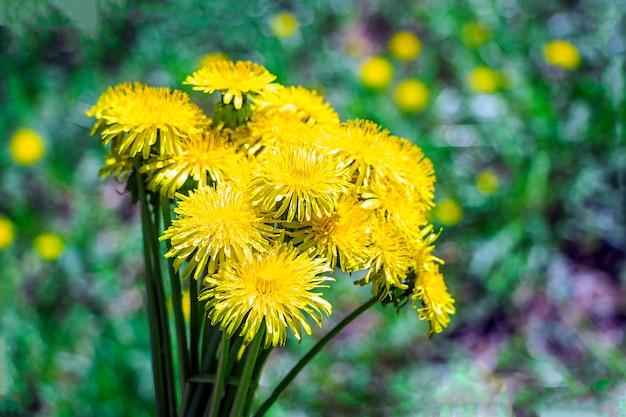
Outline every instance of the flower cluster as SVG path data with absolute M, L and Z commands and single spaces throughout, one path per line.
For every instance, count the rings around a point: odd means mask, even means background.
M 442 261 L 432 254 L 437 235 L 427 220 L 427 212 L 433 207 L 434 167 L 418 147 L 368 120 L 342 121 L 323 97 L 302 87 L 290 87 L 272 83 L 276 78 L 260 65 L 250 62 L 217 61 L 209 63 L 184 81 L 196 90 L 221 93 L 221 99 L 210 119 L 183 92 L 127 83 L 108 89 L 87 113 L 97 119 L 93 133 L 101 128 L 102 144 L 110 146 L 102 174 L 125 178 L 137 168 L 150 192 L 174 199 L 176 218 L 160 239 L 169 241 L 167 256 L 182 276 L 203 280 L 204 289 L 199 296 L 213 325 L 218 325 L 229 337 L 238 332 L 246 345 L 264 328 L 266 347 L 285 344 L 288 328 L 299 341 L 304 333 L 311 334 L 308 317 L 321 325 L 322 317 L 331 313 L 331 306 L 320 291 L 334 279 L 329 275 L 335 268 L 359 275 L 358 284 L 369 285 L 383 303 L 411 300 L 420 317 L 430 323 L 431 333 L 441 332 L 456 309 L 438 268 Z

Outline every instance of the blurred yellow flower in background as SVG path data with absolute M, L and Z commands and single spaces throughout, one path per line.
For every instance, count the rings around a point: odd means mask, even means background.
M 419 80 L 415 79 L 408 79 L 403 81 L 396 87 L 395 98 L 396 103 L 399 109 L 405 112 L 412 113 L 421 111 L 428 105 L 430 98 L 430 94 L 427 86 Z
M 270 22 L 270 26 L 272 33 L 276 36 L 280 38 L 285 38 L 293 36 L 298 30 L 299 25 L 296 17 L 292 13 L 286 12 L 282 12 L 273 16 Z
M 464 26 L 462 30 L 461 37 L 462 40 L 465 45 L 472 48 L 476 48 L 482 45 L 491 39 L 492 33 L 484 24 L 480 22 L 474 21 Z
M 198 62 L 198 68 L 203 68 L 203 67 L 218 61 L 230 61 L 231 59 L 227 53 L 221 52 L 212 52 L 206 54 L 202 56 Z
M 18 129 L 13 135 L 10 140 L 10 154 L 12 159 L 17 163 L 23 165 L 30 165 L 39 161 L 43 156 L 45 152 L 45 144 L 43 138 L 36 132 L 29 129 Z
M 554 40 L 545 44 L 543 48 L 543 54 L 544 58 L 549 64 L 561 67 L 567 69 L 575 69 L 581 64 L 581 58 L 578 50 L 574 45 L 567 41 L 563 40 Z
M 39 255 L 42 259 L 51 261 L 59 258 L 63 252 L 65 248 L 65 244 L 61 237 L 55 234 L 49 233 L 43 233 L 36 236 L 33 242 L 34 249 Z
M 390 62 L 385 58 L 378 56 L 374 56 L 366 60 L 361 67 L 360 76 L 361 81 L 366 87 L 374 89 L 381 89 L 389 85 L 393 76 L 393 68 Z
M 14 225 L 9 219 L 3 216 L 0 216 L 0 250 L 3 250 L 10 246 L 13 242 L 15 237 Z
M 403 61 L 409 61 L 415 59 L 421 53 L 421 43 L 419 38 L 411 32 L 405 31 L 401 31 L 392 36 L 388 44 L 389 51 L 393 57 Z
M 469 87 L 472 91 L 480 93 L 492 93 L 497 91 L 501 86 L 501 77 L 499 73 L 493 69 L 485 66 L 481 66 L 476 68 L 470 72 L 466 80 Z
M 479 192 L 484 195 L 492 195 L 498 190 L 499 186 L 499 182 L 496 173 L 490 170 L 482 170 L 478 175 L 476 179 L 476 186 Z
M 463 216 L 463 210 L 459 203 L 452 199 L 447 198 L 438 202 L 434 210 L 434 214 L 437 220 L 442 224 L 446 226 L 451 226 L 459 223 Z

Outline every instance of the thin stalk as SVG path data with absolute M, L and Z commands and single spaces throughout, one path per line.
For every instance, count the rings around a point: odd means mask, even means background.
M 272 393 L 259 408 L 255 413 L 253 417 L 262 417 L 285 389 L 295 378 L 304 367 L 322 350 L 324 346 L 338 334 L 342 330 L 355 319 L 373 305 L 379 300 L 378 296 L 374 296 L 351 313 L 334 327 L 303 356 L 300 360 L 281 381 L 276 387 Z
M 212 389 L 210 406 L 206 411 L 205 415 L 209 417 L 214 417 L 218 416 L 226 378 L 226 364 L 228 360 L 229 345 L 230 341 L 226 336 L 225 332 L 222 332 L 220 344 L 220 349 L 219 360 L 216 374 L 217 378 L 216 382 L 213 386 L 213 391 Z
M 176 398 L 175 385 L 169 328 L 169 324 L 167 320 L 167 309 L 163 287 L 160 256 L 157 227 L 159 214 L 158 208 L 154 207 L 154 222 L 150 211 L 150 207 L 142 178 L 139 172 L 139 160 L 135 158 L 134 162 L 137 184 L 137 190 L 141 207 L 144 247 L 144 252 L 146 267 L 146 288 L 150 320 L 151 342 L 155 380 L 155 402 L 157 406 L 158 415 L 171 416 L 176 415 Z
M 241 376 L 239 385 L 237 389 L 234 401 L 234 405 L 230 413 L 230 417 L 242 417 L 245 409 L 248 408 L 248 403 L 253 399 L 249 391 L 251 380 L 255 367 L 256 361 L 263 337 L 264 331 L 259 331 L 255 337 L 251 345 L 246 348 L 245 356 L 246 356 L 243 370 Z M 261 330 L 265 330 L 263 326 Z
M 261 349 L 257 358 L 251 380 L 251 388 L 253 392 L 257 389 L 262 372 L 265 364 L 270 355 L 273 350 L 273 346 L 269 346 L 271 347 L 265 349 Z M 249 416 L 253 401 L 252 402 L 253 396 L 248 402 L 247 400 L 247 405 L 244 411 L 244 416 Z
M 171 287 L 171 294 L 172 306 L 174 314 L 175 329 L 177 338 L 179 367 L 181 389 L 181 397 L 186 398 L 186 382 L 189 376 L 189 359 L 184 315 L 182 309 L 182 297 L 181 284 L 179 274 L 174 270 L 172 258 L 168 258 L 168 268 Z M 162 195 L 161 204 L 164 231 L 171 226 L 171 213 L 170 200 L 166 197 Z M 165 244 L 168 251 L 171 249 L 171 243 L 168 239 Z
M 137 187 L 141 196 L 140 200 L 141 210 L 142 230 L 144 250 L 146 295 L 147 299 L 150 335 L 155 393 L 155 399 L 156 415 L 159 416 L 167 417 L 167 407 L 165 391 L 163 361 L 162 363 L 161 340 L 162 337 L 159 324 L 158 313 L 155 298 L 154 277 L 153 279 L 152 246 L 150 239 L 151 234 L 150 227 L 150 215 L 140 174 L 138 172 L 138 164 L 135 160 L 135 170 L 137 182 Z
M 160 223 L 159 199 L 155 199 L 153 208 L 154 221 L 150 221 L 151 232 L 150 241 L 152 245 L 152 253 L 154 265 L 154 275 L 156 295 L 155 299 L 161 331 L 162 356 L 164 373 L 165 393 L 169 411 L 167 415 L 175 416 L 177 409 L 176 381 L 172 348 L 172 340 L 171 336 L 167 305 L 167 299 L 164 287 L 162 267 L 162 259 L 161 246 L 158 239 L 159 233 L 158 226 Z
M 190 299 L 190 374 L 195 374 L 199 373 L 199 348 L 200 330 L 199 303 L 197 299 L 198 295 L 198 287 L 201 283 L 190 277 L 190 289 L 189 293 Z

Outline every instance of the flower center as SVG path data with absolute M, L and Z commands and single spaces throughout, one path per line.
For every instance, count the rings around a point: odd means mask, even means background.
M 279 286 L 275 276 L 270 274 L 266 271 L 261 271 L 258 275 L 255 280 L 255 287 L 257 291 L 260 295 L 270 295 L 276 292 Z

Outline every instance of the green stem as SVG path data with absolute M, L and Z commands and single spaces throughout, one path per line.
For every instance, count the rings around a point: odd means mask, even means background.
M 169 410 L 168 415 L 175 416 L 177 410 L 176 379 L 174 369 L 174 365 L 169 317 L 167 305 L 167 298 L 164 287 L 162 267 L 163 263 L 163 257 L 160 243 L 158 239 L 159 233 L 158 226 L 160 222 L 159 198 L 153 202 L 153 211 L 154 219 L 150 221 L 151 231 L 150 241 L 152 245 L 152 253 L 154 265 L 154 274 L 156 294 L 156 302 L 159 321 L 161 328 L 162 359 L 164 371 L 165 393 Z
M 164 374 L 161 351 L 161 335 L 155 298 L 152 256 L 152 245 L 150 241 L 150 215 L 145 196 L 145 192 L 140 174 L 138 172 L 138 164 L 135 160 L 135 172 L 137 183 L 137 188 L 141 196 L 140 202 L 141 208 L 142 230 L 144 249 L 145 273 L 146 294 L 147 298 L 150 335 L 155 393 L 156 416 L 167 416 L 167 408 L 165 392 Z
M 251 380 L 255 367 L 256 361 L 265 331 L 263 325 L 252 342 L 252 344 L 246 348 L 245 357 L 246 355 L 243 371 L 241 375 L 240 382 L 235 395 L 234 404 L 229 417 L 243 417 L 244 410 L 248 408 L 249 404 L 252 400 L 253 395 L 249 391 Z
M 355 319 L 369 308 L 379 301 L 378 296 L 374 296 L 351 313 L 340 322 L 325 336 L 312 347 L 300 360 L 281 381 L 274 390 L 270 396 L 259 408 L 255 413 L 253 417 L 262 417 L 285 389 L 295 378 L 304 367 L 322 350 L 324 346 L 338 334 L 342 330 Z
M 185 323 L 182 307 L 182 297 L 181 284 L 179 274 L 174 270 L 172 258 L 168 258 L 168 268 L 171 287 L 171 293 L 172 307 L 174 314 L 175 327 L 177 339 L 181 392 L 181 397 L 185 399 L 186 395 L 187 380 L 189 375 L 189 359 Z M 171 213 L 170 200 L 166 197 L 162 195 L 161 204 L 164 230 L 171 226 Z M 171 249 L 171 243 L 168 239 L 165 244 L 168 251 Z
M 229 345 L 229 340 L 226 336 L 224 331 L 222 333 L 220 345 L 219 360 L 216 374 L 217 378 L 216 382 L 213 386 L 213 389 L 211 395 L 211 403 L 209 408 L 207 409 L 209 417 L 214 417 L 218 416 L 220 406 L 226 379 L 226 364 L 228 359 Z
M 137 190 L 141 207 L 144 247 L 144 252 L 146 268 L 146 288 L 148 304 L 155 383 L 155 402 L 157 406 L 157 415 L 170 416 L 176 415 L 176 396 L 168 318 L 166 301 L 163 286 L 161 268 L 161 257 L 156 224 L 158 224 L 158 208 L 154 207 L 154 222 L 150 211 L 150 207 L 142 178 L 139 172 L 139 162 L 136 158 L 134 162 L 137 185 Z
M 190 277 L 189 289 L 190 303 L 190 373 L 195 374 L 200 372 L 199 363 L 199 355 L 200 323 L 200 312 L 198 298 L 198 287 L 201 283 Z

